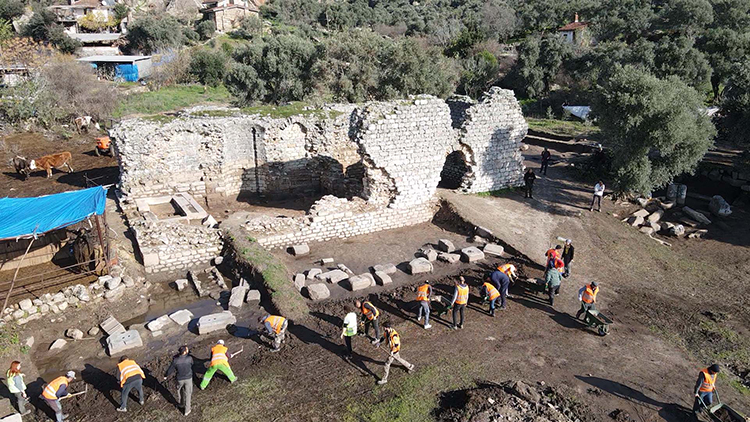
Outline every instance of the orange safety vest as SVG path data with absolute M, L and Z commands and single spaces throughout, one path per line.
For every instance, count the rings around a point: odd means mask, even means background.
M 547 251 L 546 254 L 547 259 L 558 258 L 559 258 L 558 254 L 556 249 L 552 248 Z
M 429 301 L 429 290 L 430 286 L 428 284 L 424 284 L 424 285 L 418 287 L 417 292 L 417 300 L 420 301 Z
M 49 383 L 43 391 L 43 397 L 50 400 L 57 400 L 58 398 L 56 395 L 59 389 L 63 385 L 68 386 L 68 380 L 66 376 L 60 376 Z
M 488 296 L 489 296 L 489 300 L 493 300 L 500 296 L 500 294 L 498 291 L 492 284 L 486 282 L 482 285 L 486 288 Z
M 219 365 L 229 365 L 227 356 L 226 355 L 228 348 L 222 345 L 218 344 L 211 348 L 212 356 L 210 363 L 211 367 Z
M 710 375 L 707 368 L 700 371 L 703 375 L 703 380 L 701 383 L 699 390 L 701 392 L 710 392 L 714 391 L 717 374 Z
M 455 303 L 460 305 L 467 304 L 469 296 L 469 290 L 468 286 L 463 286 L 459 285 L 458 287 L 457 285 L 458 292 L 457 297 Z
M 276 334 L 280 333 L 284 323 L 286 320 L 286 318 L 279 316 L 275 316 L 271 315 L 263 321 L 265 322 L 263 323 L 267 322 L 270 324 L 273 330 Z
M 554 267 L 561 272 L 564 271 L 565 264 L 564 263 L 561 259 L 557 259 L 557 257 L 554 261 Z
M 120 387 L 122 388 L 125 383 L 127 379 L 133 376 L 139 376 L 145 380 L 145 375 L 140 367 L 136 363 L 134 360 L 128 359 L 118 364 L 118 368 L 120 373 Z
M 591 285 L 586 285 L 586 288 L 582 296 L 582 301 L 588 304 L 593 303 L 596 301 L 596 296 L 599 290 L 598 286 L 594 289 L 591 288 Z
M 396 353 L 400 351 L 401 344 L 400 341 L 400 337 L 398 333 L 394 330 L 391 330 L 391 332 L 389 335 L 389 343 L 391 347 L 391 351 L 392 353 Z
M 498 266 L 498 270 L 509 276 L 511 276 L 516 270 L 515 266 L 511 264 L 505 264 L 499 267 Z
M 366 301 L 362 303 L 361 308 L 363 315 L 369 320 L 373 320 L 379 317 L 379 311 L 371 302 L 367 301 Z M 364 306 L 368 303 L 375 311 L 374 313 Z

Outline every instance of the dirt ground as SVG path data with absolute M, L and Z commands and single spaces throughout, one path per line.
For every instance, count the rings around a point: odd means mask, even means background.
M 456 420 L 475 412 L 494 411 L 509 403 L 514 410 L 526 403 L 556 406 L 563 414 L 584 421 L 680 422 L 690 420 L 691 392 L 699 369 L 717 360 L 725 366 L 718 384 L 722 399 L 747 415 L 750 399 L 740 387 L 748 372 L 748 294 L 746 282 L 750 277 L 750 251 L 746 246 L 748 220 L 742 209 L 725 222 L 727 228 L 711 227 L 707 239 L 676 240 L 671 248 L 663 246 L 615 218 L 622 208 L 606 200 L 603 213 L 587 212 L 590 187 L 575 181 L 573 173 L 563 164 L 574 157 L 562 156 L 545 178 L 538 180 L 536 194 L 543 206 L 529 205 L 521 192 L 508 192 L 497 198 L 483 198 L 482 217 L 499 226 L 517 213 L 575 210 L 553 214 L 540 233 L 533 227 L 525 236 L 542 238 L 544 244 L 557 232 L 575 240 L 576 250 L 572 276 L 565 281 L 553 309 L 544 297 L 514 286 L 508 308 L 492 319 L 477 295 L 483 272 L 506 259 L 489 259 L 476 265 L 457 267 L 457 272 L 466 276 L 472 289 L 464 330 L 449 330 L 450 315 L 432 315 L 432 329 L 425 330 L 415 321 L 414 284 L 419 278 L 408 278 L 400 286 L 368 296 L 383 311 L 382 322 L 390 322 L 402 336 L 402 357 L 417 367 L 412 375 L 394 363 L 388 384 L 379 387 L 374 383 L 382 376 L 385 348 L 374 348 L 365 337 L 354 338 L 355 357 L 350 363 L 342 358 L 341 323 L 349 299 L 312 303 L 310 317 L 290 324 L 288 340 L 280 353 L 271 353 L 254 333 L 257 308 L 243 310 L 235 335 L 222 332 L 200 337 L 183 330 L 168 334 L 134 355 L 153 377 L 146 380 L 147 401 L 143 408 L 132 400 L 126 415 L 114 411 L 120 394 L 113 378 L 114 359 L 93 357 L 82 378 L 90 387 L 86 396 L 63 402 L 75 421 L 249 421 L 399 421 Z M 191 416 L 183 419 L 174 406 L 174 381 L 161 382 L 173 349 L 184 341 L 192 346 L 197 359 L 207 359 L 209 345 L 223 337 L 231 350 L 245 349 L 231 364 L 239 380 L 232 385 L 218 375 L 206 391 L 195 391 Z M 423 240 L 417 236 L 379 252 L 388 239 L 375 236 L 330 244 L 331 250 L 362 272 L 368 266 L 414 251 Z M 578 288 L 591 278 L 600 281 L 599 308 L 614 321 L 609 335 L 604 338 L 575 318 Z M 522 380 L 548 397 L 541 383 L 558 393 L 560 400 L 534 403 L 495 386 L 509 380 Z M 443 274 L 434 278 L 436 293 L 450 295 L 456 274 Z M 465 406 L 457 408 L 450 392 L 467 391 L 487 385 L 495 387 L 473 393 Z M 514 258 L 528 277 L 542 277 L 540 266 Z M 48 420 L 45 404 L 38 404 L 35 413 L 24 420 Z M 428 224 L 424 240 L 443 233 Z M 528 164 L 534 167 L 537 150 L 527 151 Z M 499 405 L 486 408 L 478 404 L 492 397 Z M 450 235 L 466 238 L 466 234 L 459 231 Z M 42 349 L 33 359 L 44 359 Z M 40 374 L 54 370 L 40 367 Z M 71 357 L 83 349 L 70 350 Z M 366 248 L 369 239 L 379 239 Z

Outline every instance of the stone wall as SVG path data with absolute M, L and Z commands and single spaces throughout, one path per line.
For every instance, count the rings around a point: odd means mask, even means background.
M 134 231 L 145 269 L 148 273 L 183 270 L 207 264 L 221 252 L 223 243 L 219 230 L 198 225 L 190 225 L 177 222 L 148 222 L 144 220 L 131 221 L 131 226 Z
M 463 119 L 459 131 L 459 149 L 466 154 L 469 170 L 462 183 L 462 190 L 471 193 L 485 192 L 523 185 L 524 167 L 519 145 L 527 133 L 528 126 L 512 91 L 493 87 L 479 102 L 468 107 L 463 113 Z
M 351 237 L 378 231 L 414 225 L 430 221 L 435 213 L 438 205 L 434 200 L 409 207 L 381 207 L 367 202 L 359 197 L 349 200 L 332 196 L 325 196 L 313 205 L 307 216 L 294 218 L 281 218 L 263 217 L 249 221 L 244 225 L 251 237 L 255 238 L 261 246 L 271 249 L 288 246 L 298 243 L 312 242 Z

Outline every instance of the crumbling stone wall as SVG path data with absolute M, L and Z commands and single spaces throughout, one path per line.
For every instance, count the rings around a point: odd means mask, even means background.
M 212 259 L 220 254 L 223 245 L 221 235 L 218 229 L 210 228 L 199 225 L 190 225 L 177 222 L 149 222 L 145 220 L 131 221 L 131 226 L 135 234 L 146 272 L 150 273 L 166 271 L 183 270 L 209 263 Z
M 523 185 L 524 167 L 519 145 L 529 130 L 513 91 L 492 87 L 479 102 L 462 111 L 455 100 L 453 108 L 457 110 L 454 114 L 463 114 L 463 120 L 459 127 L 459 149 L 466 154 L 469 170 L 462 183 L 462 190 L 471 193 L 485 192 Z

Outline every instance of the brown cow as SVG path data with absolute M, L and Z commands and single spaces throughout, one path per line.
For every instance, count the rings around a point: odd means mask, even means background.
M 62 152 L 59 153 L 48 155 L 35 160 L 31 160 L 30 165 L 30 170 L 37 170 L 42 169 L 47 171 L 47 179 L 51 177 L 53 168 L 59 168 L 65 165 L 68 169 L 68 173 L 72 173 L 74 171 L 69 163 L 72 159 L 71 152 Z

